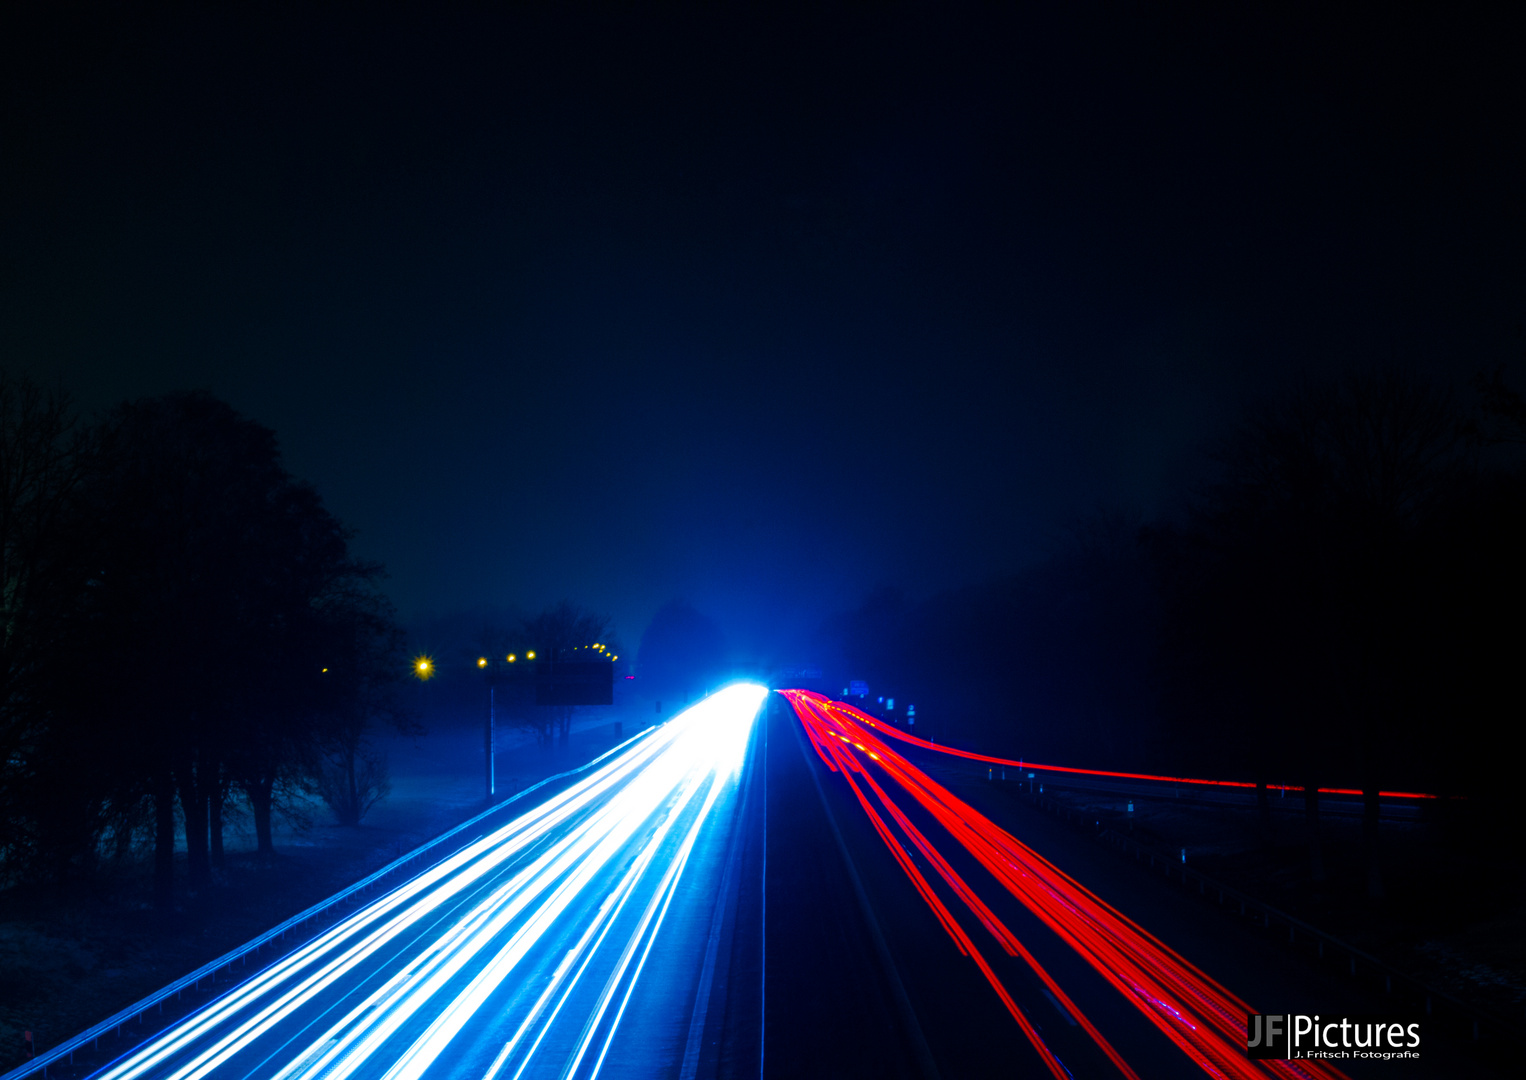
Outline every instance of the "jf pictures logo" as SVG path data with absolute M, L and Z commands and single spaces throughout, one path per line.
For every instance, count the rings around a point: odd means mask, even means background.
M 1421 1040 L 1419 1022 L 1390 1016 L 1366 1015 L 1329 1016 L 1298 1014 L 1253 1014 L 1247 1017 L 1247 1057 L 1251 1059 L 1388 1059 L 1409 1060 L 1418 1059 Z

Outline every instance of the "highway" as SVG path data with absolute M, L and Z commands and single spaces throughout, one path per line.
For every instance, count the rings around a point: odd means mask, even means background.
M 942 1061 L 958 1060 L 958 1074 L 994 1074 L 1000 1064 L 1026 1075 L 1141 1076 L 1101 1028 L 1120 1011 L 1114 1001 L 1100 1020 L 1079 1003 L 1025 941 L 1037 920 L 1115 988 L 1180 1054 L 1213 1076 L 1329 1077 L 1340 1074 L 1291 1062 L 1266 1071 L 1245 1059 L 1241 1042 L 1246 1006 L 914 766 L 875 736 L 852 707 L 800 692 L 787 694 L 818 763 L 841 778 L 826 812 L 836 821 L 866 819 L 930 916 L 919 938 L 954 948 L 942 965 L 958 978 L 933 980 L 913 958 L 909 976 L 895 972 L 920 1003 L 905 1010 L 929 1019 L 920 1026 L 921 1058 L 911 1075 L 942 1075 Z M 992 905 L 992 878 L 1019 904 Z M 873 857 L 859 842 L 853 861 L 868 863 Z M 941 981 L 942 1009 L 930 991 Z M 1022 910 L 1032 917 L 1020 922 L 1012 917 Z M 895 963 L 893 950 L 881 967 Z M 1151 1059 L 1171 1049 L 1162 1044 Z M 1060 972 L 1072 976 L 1074 963 Z
M 483 1078 L 693 1075 L 700 1057 L 705 1006 L 703 958 L 716 952 L 712 914 L 725 890 L 754 719 L 766 690 L 737 685 L 712 696 L 645 736 L 578 783 L 463 848 L 321 934 L 95 1074 L 105 1080 L 196 1080 L 208 1076 L 279 1080 L 408 1080 L 427 1075 Z
M 863 713 L 813 693 L 733 685 L 632 740 L 536 806 L 501 818 L 413 876 L 106 1063 L 85 1061 L 59 1074 L 117 1080 L 305 1080 L 563 1077 L 1131 1077 L 1325 1078 L 1379 1075 L 1362 1062 L 1340 1071 L 1319 1062 L 1250 1062 L 1243 1051 L 1247 1011 L 1380 1012 L 1383 1004 L 1316 976 L 1226 921 L 1205 921 L 1173 894 L 1041 818 L 1015 816 L 1000 787 L 976 781 L 939 754 L 890 744 Z M 1409 1075 L 1488 1075 L 1432 1060 L 1406 1065 Z
M 945 756 L 917 749 L 913 759 L 879 736 L 869 717 L 820 695 L 786 691 L 794 725 L 770 714 L 769 805 L 789 804 L 796 821 L 785 823 L 783 808 L 770 811 L 770 867 L 784 842 L 795 852 L 812 835 L 816 849 L 839 848 L 835 867 L 826 853 L 770 874 L 768 993 L 767 1047 L 770 1076 L 1332 1077 L 1388 1075 L 1396 1065 L 1386 1061 L 1249 1061 L 1244 1054 L 1245 1016 L 1254 1011 L 1305 1010 L 1335 1015 L 1392 1012 L 1393 1003 L 1309 966 L 1227 919 L 1208 914 L 1177 891 L 1033 811 Z M 1474 1077 L 1496 1074 L 1431 1042 L 1423 1060 L 1402 1063 L 1411 1076 Z M 822 929 L 823 910 L 851 925 Z

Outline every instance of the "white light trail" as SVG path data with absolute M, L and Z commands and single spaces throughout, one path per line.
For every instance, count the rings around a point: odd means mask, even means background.
M 767 692 L 762 686 L 739 684 L 728 687 L 673 718 L 583 780 L 380 898 L 98 1074 L 101 1080 L 201 1080 L 213 1074 L 257 1080 L 347 1080 L 354 1076 L 418 1080 L 430 1072 L 453 1072 L 449 1057 L 467 1044 L 479 1047 L 500 1028 L 514 1031 L 487 1067 L 485 1080 L 549 1070 L 568 1077 L 598 1075 L 688 861 L 713 809 L 735 788 L 756 714 Z M 604 978 L 590 1002 L 581 980 L 595 971 Z M 536 993 L 521 992 L 534 975 Z M 493 1024 L 472 1023 L 491 1012 Z

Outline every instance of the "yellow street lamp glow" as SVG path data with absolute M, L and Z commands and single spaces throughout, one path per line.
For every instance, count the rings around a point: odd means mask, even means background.
M 421 656 L 415 659 L 414 665 L 416 676 L 422 680 L 426 680 L 430 678 L 434 671 L 434 667 L 431 658 L 425 656 Z
M 516 662 L 516 654 L 509 654 L 506 658 L 507 662 L 512 663 Z
M 479 668 L 484 668 L 487 666 L 487 662 L 486 658 L 479 658 L 477 662 Z
M 531 650 L 526 652 L 527 658 L 532 660 L 536 658 L 535 651 Z

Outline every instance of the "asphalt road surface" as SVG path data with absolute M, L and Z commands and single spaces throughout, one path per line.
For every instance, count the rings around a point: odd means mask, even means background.
M 92 1074 L 111 1080 L 306 1080 L 561 1077 L 1196 1077 L 1222 1042 L 1227 1075 L 1258 1075 L 1227 1028 L 1210 1038 L 1214 995 L 1267 1012 L 1383 1013 L 1384 1004 L 1202 908 L 940 755 L 918 750 L 903 759 L 824 705 L 734 686 L 640 737 L 537 806 L 494 825 L 415 877 L 328 928 Z M 1430 1044 L 1419 1062 L 1342 1062 L 1347 1076 L 1491 1076 Z
M 1027 961 L 1002 951 L 970 911 L 958 911 L 933 862 L 892 827 L 912 865 L 944 899 L 1016 1007 L 1035 1029 L 1036 1040 L 1026 1036 L 992 985 L 922 898 L 844 776 L 829 769 L 777 696 L 769 714 L 768 795 L 770 802 L 767 1057 L 769 1076 L 1123 1076 L 1117 1058 L 1139 1078 L 1210 1076 L 1138 1003 L 1143 995 L 1119 989 L 1123 963 L 1091 963 L 1029 905 L 999 886 L 978 859 L 948 836 L 933 814 L 909 800 L 897 799 L 911 826 L 931 840 L 956 879 L 968 884 L 992 917 L 1009 929 L 1058 988 L 1053 993 Z M 956 798 L 1069 876 L 1126 923 L 1121 932 L 1137 934 L 1147 966 L 1180 964 L 1190 975 L 1259 1011 L 1332 1015 L 1393 1013 L 1392 1005 L 1335 974 L 1313 965 L 1047 817 L 961 761 L 918 750 L 907 755 Z M 1341 1061 L 1338 1072 L 1354 1077 L 1407 1076 L 1464 1077 L 1497 1075 L 1448 1046 L 1430 1041 L 1418 1061 Z M 1112 1049 L 1114 1060 L 1076 1019 L 1084 1016 Z M 877 764 L 865 762 L 867 774 L 898 795 Z M 1235 1034 L 1236 1064 L 1244 1069 L 1243 1035 Z M 1039 1042 L 1058 1060 L 1058 1072 L 1040 1058 Z M 866 737 L 859 761 L 877 749 Z M 1066 905 L 1061 921 L 1079 909 Z
M 534 809 L 503 823 L 320 934 L 96 1073 L 111 1080 L 223 1078 L 325 1080 L 435 1076 L 503 1077 L 696 1075 L 705 1050 L 703 1027 L 717 966 L 725 979 L 715 912 L 736 908 L 735 850 L 752 770 L 745 768 L 763 688 L 742 686 L 720 692 L 652 732 Z

